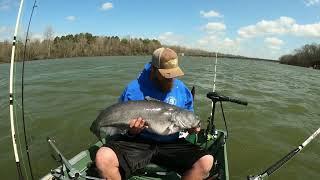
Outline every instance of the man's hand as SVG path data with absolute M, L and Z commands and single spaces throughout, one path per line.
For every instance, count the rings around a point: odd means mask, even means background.
M 147 128 L 145 121 L 140 117 L 139 118 L 130 120 L 129 125 L 130 129 L 129 127 L 129 134 L 132 135 L 136 135 L 140 133 L 144 128 Z
M 190 134 L 191 133 L 199 133 L 201 129 L 200 127 L 196 127 L 188 129 L 188 133 Z

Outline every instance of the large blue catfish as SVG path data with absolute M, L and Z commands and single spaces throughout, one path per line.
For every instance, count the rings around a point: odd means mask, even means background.
M 122 103 L 118 103 L 110 106 L 101 112 L 91 126 L 90 129 L 98 138 L 103 138 L 109 135 L 110 136 L 117 134 L 121 134 L 126 133 L 129 127 L 129 121 L 136 118 L 141 117 L 145 120 L 145 122 L 148 127 L 148 131 L 158 134 L 163 135 L 167 135 L 171 134 L 187 129 L 195 127 L 199 127 L 200 122 L 193 112 L 186 110 L 170 104 L 159 101 L 153 100 L 144 100 L 140 101 L 130 101 Z

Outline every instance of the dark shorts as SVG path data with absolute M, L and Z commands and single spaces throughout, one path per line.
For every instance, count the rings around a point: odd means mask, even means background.
M 122 137 L 115 140 L 112 140 L 106 143 L 105 146 L 110 148 L 116 153 L 120 166 L 119 168 L 122 179 L 128 179 L 135 171 L 145 167 L 150 162 L 161 166 L 166 168 L 166 169 L 175 171 L 182 175 L 186 170 L 190 169 L 195 162 L 199 159 L 205 155 L 209 154 L 207 151 L 198 146 L 191 143 L 183 138 L 179 139 L 178 141 L 167 143 L 163 143 L 147 141 L 139 139 L 130 138 Z

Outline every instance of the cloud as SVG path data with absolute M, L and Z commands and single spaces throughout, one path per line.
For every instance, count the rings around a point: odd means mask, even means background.
M 6 31 L 7 29 L 7 27 L 5 26 L 0 26 L 0 33 L 2 33 Z
M 204 39 L 200 39 L 196 42 L 201 46 L 206 46 L 208 43 L 208 41 Z
M 107 2 L 103 4 L 102 3 L 101 10 L 107 11 L 105 10 L 109 10 L 113 8 L 113 4 L 109 2 Z
M 320 22 L 318 23 L 302 25 L 294 24 L 292 27 L 291 31 L 294 35 L 299 36 L 309 37 L 320 38 Z
M 75 21 L 76 19 L 76 17 L 74 16 L 69 16 L 65 17 L 66 20 L 71 21 Z
M 163 44 L 170 45 L 179 45 L 184 43 L 182 42 L 184 38 L 182 37 L 184 36 L 174 34 L 173 32 L 166 32 L 164 33 L 159 35 L 157 39 Z
M 222 23 L 218 22 L 211 22 L 207 23 L 204 27 L 204 30 L 209 33 L 213 32 L 217 32 L 221 31 L 219 32 L 226 30 L 226 25 Z
M 203 11 L 200 11 L 200 14 L 203 15 L 201 16 L 205 18 L 218 17 L 222 17 L 224 16 L 220 15 L 220 13 L 213 10 L 211 10 L 207 12 Z
M 267 37 L 269 38 L 265 38 L 264 41 L 267 45 L 269 48 L 279 50 L 284 43 L 282 40 L 274 37 Z
M 233 40 L 229 38 L 225 38 L 223 41 L 223 45 L 227 47 L 232 47 L 237 45 L 237 44 L 236 40 Z
M 28 38 L 32 41 L 37 41 L 35 40 L 43 41 L 44 39 L 43 34 L 37 33 L 31 33 L 30 38 Z
M 241 46 L 241 39 L 238 38 L 232 39 L 231 38 L 217 35 L 211 35 L 209 34 L 196 41 L 197 42 L 196 47 L 210 51 L 216 51 L 224 53 L 235 54 L 239 53 Z
M 293 18 L 287 17 L 281 17 L 278 19 L 269 21 L 267 20 L 263 20 L 253 25 L 242 27 L 238 30 L 238 35 L 243 38 L 250 38 L 259 36 L 270 35 L 283 35 L 287 34 L 297 36 L 309 37 L 314 38 L 320 38 L 320 22 L 318 23 L 301 25 L 297 24 L 295 20 Z
M 0 3 L 0 10 L 8 10 L 10 8 L 10 4 L 13 3 L 9 0 L 1 0 Z
M 13 35 L 13 29 L 6 26 L 0 26 L 0 41 L 9 40 L 11 35 L 12 37 Z
M 295 24 L 295 20 L 293 18 L 287 17 L 280 17 L 279 19 L 272 21 L 263 20 L 254 25 L 250 25 L 245 27 L 241 27 L 238 31 L 238 34 L 241 36 L 239 37 L 248 38 L 266 34 L 284 34 L 289 32 L 290 28 L 291 27 Z
M 311 6 L 316 5 L 320 3 L 320 0 L 306 0 L 303 2 L 307 5 L 305 6 Z

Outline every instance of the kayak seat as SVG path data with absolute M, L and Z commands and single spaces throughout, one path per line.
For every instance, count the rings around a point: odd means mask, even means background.
M 166 179 L 173 180 L 180 179 L 181 177 L 179 174 L 173 171 L 170 171 L 163 167 L 153 163 L 150 163 L 145 167 L 141 169 L 136 171 L 130 179 L 142 178 L 146 179 L 155 178 Z
M 144 177 L 148 179 L 150 177 L 154 178 L 169 179 L 179 179 L 182 177 L 177 172 L 166 169 L 166 168 L 153 163 L 149 163 L 147 166 L 134 172 L 132 178 L 129 179 L 134 179 L 138 177 Z M 94 161 L 95 157 L 95 155 L 98 149 L 109 140 L 111 139 L 110 135 L 109 137 L 104 138 L 99 141 L 93 146 L 89 149 L 90 155 L 92 160 L 91 169 L 96 169 Z M 189 141 L 193 143 L 195 143 L 197 139 L 195 135 L 194 134 L 190 134 L 185 138 Z M 97 175 L 96 172 L 95 175 Z

